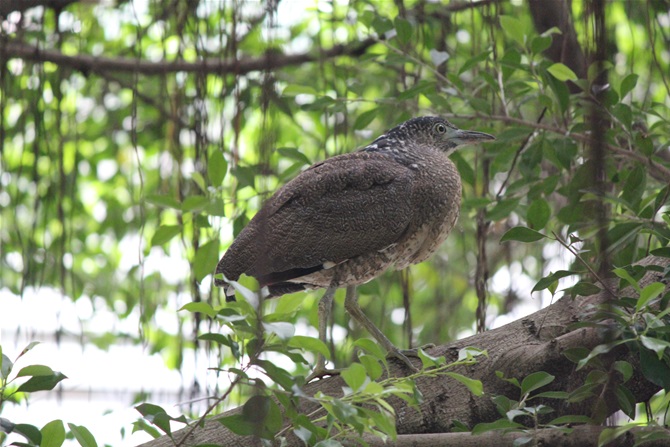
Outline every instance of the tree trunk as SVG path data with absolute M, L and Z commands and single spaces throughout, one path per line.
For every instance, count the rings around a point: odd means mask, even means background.
M 396 424 L 400 440 L 386 445 L 447 445 L 443 444 L 406 444 L 406 434 L 446 434 L 454 428 L 454 420 L 471 428 L 482 422 L 490 422 L 500 418 L 491 397 L 500 394 L 519 401 L 519 389 L 495 375 L 498 370 L 506 377 L 521 379 L 536 371 L 544 371 L 555 376 L 555 380 L 541 391 L 571 391 L 583 385 L 590 368 L 576 369 L 576 365 L 563 354 L 567 349 L 581 347 L 591 349 L 607 341 L 607 332 L 600 327 L 580 327 L 571 331 L 569 325 L 585 320 L 584 316 L 591 307 L 607 302 L 607 293 L 603 291 L 595 296 L 573 298 L 565 296 L 552 305 L 529 316 L 496 329 L 436 347 L 428 351 L 433 356 L 445 356 L 448 362 L 456 360 L 459 350 L 465 347 L 474 347 L 488 351 L 488 357 L 480 357 L 476 364 L 458 368 L 453 371 L 483 382 L 485 394 L 476 398 L 459 382 L 444 376 L 417 379 L 417 385 L 425 398 L 418 411 L 397 398 L 389 400 L 396 413 Z M 620 409 L 614 392 L 608 392 L 612 386 L 622 382 L 619 374 L 612 374 L 607 390 L 597 389 L 594 396 L 577 403 L 569 404 L 565 400 L 545 399 L 532 402 L 547 405 L 555 409 L 550 418 L 566 415 L 608 416 Z M 180 430 L 173 435 L 178 443 L 190 431 L 188 438 L 181 445 L 191 447 L 205 442 L 229 446 L 260 446 L 260 439 L 235 435 L 214 419 L 206 421 L 202 428 Z M 599 357 L 606 370 L 615 360 L 626 360 L 633 365 L 635 372 L 626 385 L 638 402 L 646 401 L 660 389 L 642 376 L 638 357 L 622 345 Z M 344 381 L 337 375 L 305 385 L 304 391 L 308 396 L 320 392 L 330 395 L 341 395 Z M 546 445 L 569 445 L 568 438 L 556 437 L 550 432 L 541 432 Z M 670 259 L 651 256 L 642 260 L 639 265 L 658 265 L 663 269 L 670 265 Z M 395 376 L 405 375 L 409 372 L 404 364 L 389 359 L 390 373 Z M 165 436 L 141 445 L 144 447 L 166 447 L 174 445 L 172 440 Z M 475 445 L 460 434 L 450 434 L 450 445 Z M 640 283 L 641 287 L 660 279 L 663 275 L 649 270 Z M 498 438 L 494 445 L 510 445 L 514 438 L 489 433 L 481 436 Z M 318 409 L 315 403 L 304 401 L 301 410 L 305 415 Z M 288 446 L 303 446 L 303 442 L 294 437 L 289 437 Z M 238 408 L 228 411 L 225 416 L 239 412 Z M 633 290 L 623 290 L 629 296 L 634 296 Z

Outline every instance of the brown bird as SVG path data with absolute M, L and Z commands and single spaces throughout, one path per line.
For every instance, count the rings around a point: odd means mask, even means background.
M 224 280 L 217 280 L 216 284 L 225 287 L 226 300 L 235 300 L 234 290 L 225 280 L 237 281 L 242 273 L 255 277 L 270 297 L 310 289 L 327 288 L 319 306 L 319 333 L 325 342 L 327 321 L 335 290 L 347 286 L 345 308 L 387 351 L 415 369 L 404 352 L 395 347 L 361 310 L 357 301 L 355 286 L 369 281 L 390 268 L 400 270 L 425 260 L 433 254 L 448 235 L 459 215 L 461 200 L 461 180 L 455 165 L 448 157 L 458 146 L 496 138 L 483 132 L 461 130 L 440 117 L 426 116 L 409 120 L 390 130 L 360 150 L 331 158 L 313 165 L 277 191 L 241 232 L 217 265 L 216 274 L 223 274 Z M 324 359 L 319 357 L 316 369 L 310 377 L 316 377 L 326 372 Z

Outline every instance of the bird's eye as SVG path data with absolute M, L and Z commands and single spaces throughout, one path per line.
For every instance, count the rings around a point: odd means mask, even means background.
M 447 127 L 443 124 L 439 123 L 437 124 L 436 124 L 434 128 L 437 133 L 439 134 L 443 134 L 447 132 Z

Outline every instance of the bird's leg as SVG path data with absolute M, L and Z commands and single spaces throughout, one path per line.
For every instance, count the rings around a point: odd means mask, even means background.
M 345 307 L 346 311 L 374 337 L 387 351 L 389 355 L 397 358 L 404 362 L 408 367 L 414 371 L 418 371 L 418 368 L 414 366 L 404 353 L 394 345 L 390 341 L 362 311 L 358 303 L 356 291 L 356 286 L 348 286 L 346 290 Z
M 333 299 L 337 288 L 334 281 L 326 291 L 319 302 L 318 309 L 319 338 L 324 344 L 328 345 L 327 340 L 327 329 L 332 309 Z M 325 359 L 322 354 L 318 354 L 317 358 L 317 362 L 313 371 L 306 379 L 307 383 L 316 378 L 322 377 L 326 375 L 331 375 L 338 374 L 340 371 L 326 369 L 325 364 Z

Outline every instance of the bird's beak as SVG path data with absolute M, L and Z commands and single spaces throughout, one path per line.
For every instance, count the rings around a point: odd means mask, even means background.
M 481 132 L 476 131 L 464 130 L 459 130 L 455 134 L 450 140 L 457 146 L 473 143 L 480 141 L 495 140 L 495 137 L 489 134 Z

